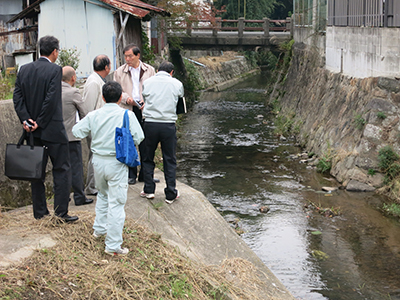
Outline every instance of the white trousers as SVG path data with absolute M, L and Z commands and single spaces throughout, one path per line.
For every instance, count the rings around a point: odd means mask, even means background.
M 98 189 L 97 200 L 95 209 L 96 213 L 95 221 L 93 227 L 96 233 L 102 235 L 107 234 L 105 239 L 106 251 L 116 251 L 120 249 L 123 241 L 122 238 L 122 234 L 125 218 L 125 212 L 124 207 L 127 200 L 128 180 L 128 167 L 124 164 L 120 163 L 115 157 L 107 156 L 99 156 L 95 154 L 93 156 L 93 164 L 96 188 Z

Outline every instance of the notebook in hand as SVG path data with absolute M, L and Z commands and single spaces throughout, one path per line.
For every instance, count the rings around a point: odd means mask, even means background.
M 184 97 L 180 97 L 179 96 L 177 105 L 176 109 L 176 113 L 178 114 L 187 113 L 185 98 Z

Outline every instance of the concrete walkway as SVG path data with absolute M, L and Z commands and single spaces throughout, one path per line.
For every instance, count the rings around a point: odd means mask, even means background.
M 166 204 L 163 191 L 165 184 L 162 171 L 156 171 L 155 177 L 159 178 L 161 182 L 157 184 L 155 199 L 149 200 L 140 197 L 139 194 L 143 187 L 143 183 L 138 183 L 129 187 L 126 208 L 126 217 L 135 219 L 140 224 L 152 231 L 160 234 L 163 240 L 174 246 L 178 246 L 181 252 L 188 256 L 191 260 L 199 261 L 207 265 L 219 265 L 224 259 L 238 257 L 250 261 L 257 269 L 259 278 L 265 283 L 260 294 L 260 299 L 295 299 L 265 265 L 244 242 L 210 203 L 202 193 L 182 183 L 177 182 L 177 188 L 180 192 L 180 199 L 170 205 Z M 15 232 L 11 235 L 3 229 L 0 233 L 0 267 L 15 263 L 29 255 L 35 248 L 51 247 L 55 242 L 47 235 L 26 236 Z M 78 215 L 83 211 L 94 211 L 95 204 L 76 207 L 72 203 L 69 209 L 71 215 Z M 22 209 L 33 209 L 30 207 Z

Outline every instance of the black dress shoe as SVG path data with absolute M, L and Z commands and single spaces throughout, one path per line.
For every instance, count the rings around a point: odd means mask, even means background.
M 75 206 L 78 206 L 85 205 L 93 203 L 94 200 L 93 199 L 89 199 L 87 197 L 83 203 L 76 203 Z
M 47 214 L 45 214 L 42 216 L 35 217 L 35 219 L 39 220 L 44 218 L 50 215 L 49 214 L 48 212 Z
M 130 185 L 134 185 L 136 183 L 136 179 L 134 178 L 129 178 L 128 181 L 129 186 Z
M 79 218 L 76 216 L 72 216 L 66 215 L 60 219 L 65 222 L 73 222 L 78 220 Z

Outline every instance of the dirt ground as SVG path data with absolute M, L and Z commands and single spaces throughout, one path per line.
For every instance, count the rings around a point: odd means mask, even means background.
M 241 56 L 238 52 L 230 51 L 225 51 L 222 56 L 208 56 L 197 58 L 195 60 L 213 69 L 219 66 L 221 62 L 224 62 L 234 60 Z

